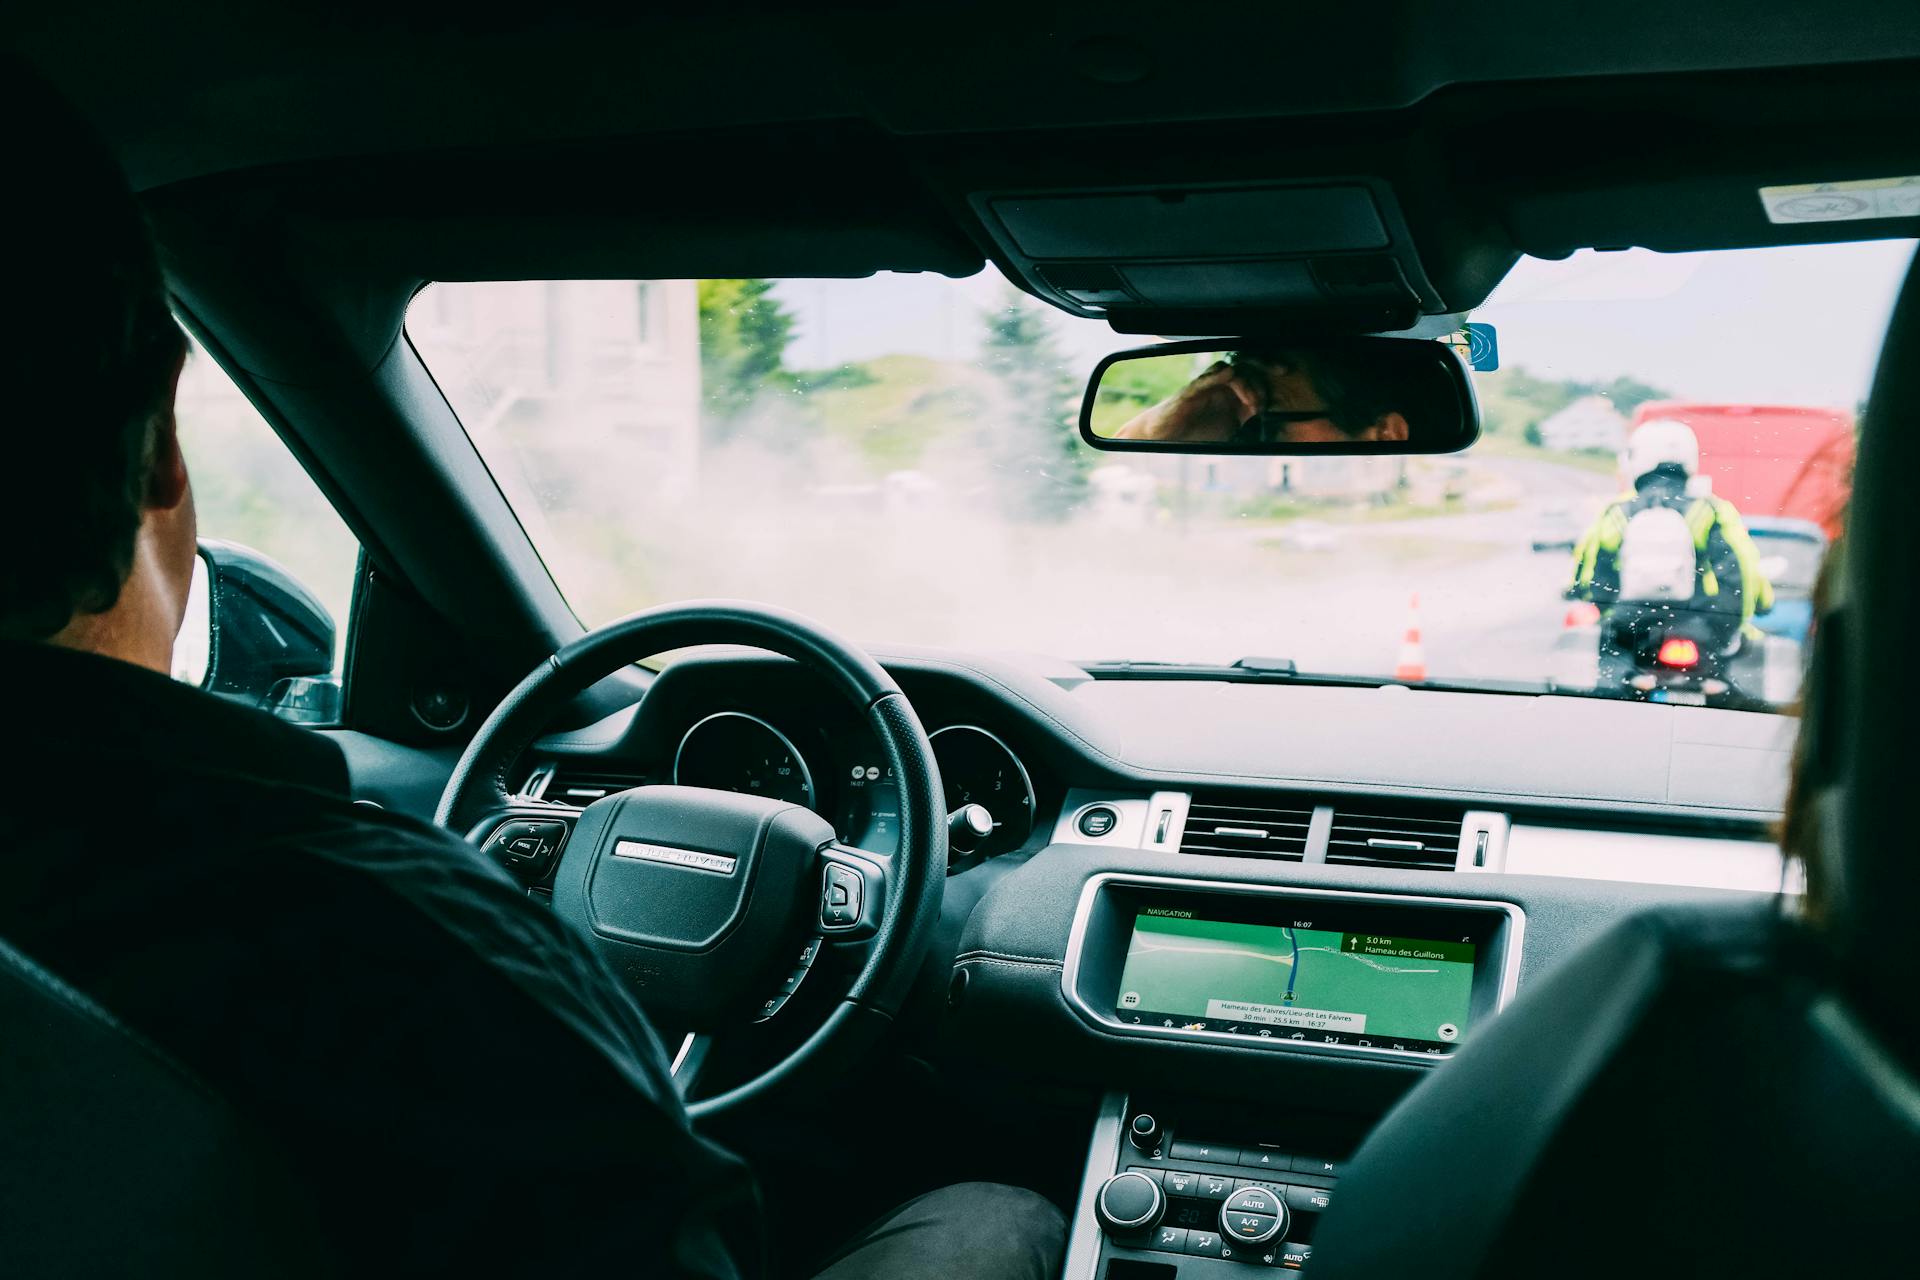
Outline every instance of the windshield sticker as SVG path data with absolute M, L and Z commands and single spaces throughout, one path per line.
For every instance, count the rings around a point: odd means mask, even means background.
M 1826 183 L 1760 187 L 1758 193 L 1771 223 L 1784 224 L 1920 216 L 1920 174 L 1899 177 Z
M 1465 326 L 1468 344 L 1470 367 L 1477 372 L 1496 372 L 1499 368 L 1498 344 L 1495 327 L 1489 323 L 1471 322 Z

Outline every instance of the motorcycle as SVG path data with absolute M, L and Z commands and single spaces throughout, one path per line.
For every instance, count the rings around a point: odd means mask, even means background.
M 1666 603 L 1620 602 L 1606 615 L 1589 602 L 1575 602 L 1568 610 L 1556 653 L 1553 687 L 1658 703 L 1767 711 L 1781 699 L 1769 665 L 1794 662 L 1786 651 L 1797 646 L 1747 632 L 1736 616 L 1714 611 L 1692 610 Z

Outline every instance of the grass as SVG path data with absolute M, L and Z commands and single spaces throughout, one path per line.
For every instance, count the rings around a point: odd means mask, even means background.
M 1396 569 L 1409 565 L 1435 563 L 1454 565 L 1485 558 L 1509 549 L 1502 544 L 1484 540 L 1438 540 L 1409 535 L 1389 535 L 1364 541 L 1365 554 L 1374 559 L 1392 564 Z M 1287 546 L 1280 537 L 1260 539 L 1257 545 L 1264 551 L 1283 555 L 1315 557 L 1329 564 L 1337 563 L 1335 557 L 1322 553 L 1303 553 Z M 1351 572 L 1352 560 L 1339 560 L 1343 572 Z
M 1343 502 L 1322 503 L 1275 497 L 1249 502 L 1232 515 L 1240 519 L 1279 524 L 1298 519 L 1317 519 L 1329 524 L 1344 525 L 1373 524 L 1500 512 L 1519 505 L 1514 500 L 1425 503 L 1398 502 L 1382 504 Z
M 1532 445 L 1509 436 L 1496 434 L 1483 434 L 1469 452 L 1475 455 L 1522 459 L 1564 466 L 1596 474 L 1611 476 L 1616 474 L 1618 465 L 1616 456 L 1610 452 L 1552 450 Z
M 859 367 L 871 380 L 861 385 L 823 388 L 808 395 L 808 404 L 828 431 L 860 450 L 876 473 L 915 468 L 928 445 L 975 432 L 987 401 L 982 374 L 963 365 L 916 355 L 889 355 L 865 362 Z

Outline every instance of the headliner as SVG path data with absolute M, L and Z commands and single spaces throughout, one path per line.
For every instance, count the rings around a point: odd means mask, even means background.
M 1493 2 L 1457 11 L 1410 0 L 1306 14 L 1280 5 L 1232 16 L 1135 3 L 1057 5 L 1037 24 L 1033 5 L 737 4 L 674 14 L 587 15 L 553 3 L 475 31 L 469 10 L 443 22 L 406 11 L 303 14 L 216 0 L 189 14 L 140 5 L 107 22 L 96 7 L 46 8 L 14 23 L 9 40 L 96 120 L 155 209 L 163 241 L 187 223 L 230 224 L 243 205 L 249 232 L 346 249 L 365 270 L 401 280 L 534 276 L 855 275 L 885 269 L 970 273 L 989 257 L 1032 286 L 1032 271 L 979 215 L 978 192 L 1369 176 L 1398 196 L 1412 251 L 1432 282 L 1426 311 L 1477 304 L 1522 252 L 1554 257 L 1586 246 L 1684 249 L 1916 234 L 1920 219 L 1776 227 L 1761 217 L 1755 185 L 1920 173 L 1920 5 L 1872 0 L 1836 12 L 1787 0 L 1701 0 L 1677 23 L 1670 5 L 1634 0 L 1607 9 Z

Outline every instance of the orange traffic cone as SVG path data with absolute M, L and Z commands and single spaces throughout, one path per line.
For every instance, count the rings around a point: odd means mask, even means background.
M 1426 680 L 1426 665 L 1419 621 L 1419 598 L 1417 592 L 1412 594 L 1410 600 L 1408 624 L 1394 671 L 1394 680 L 1413 684 Z

